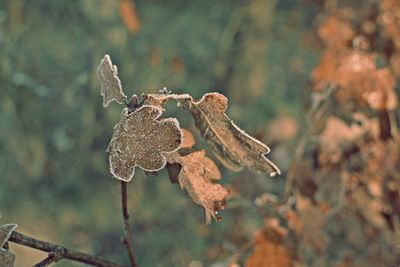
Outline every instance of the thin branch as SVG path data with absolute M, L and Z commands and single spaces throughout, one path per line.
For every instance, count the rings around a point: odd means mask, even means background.
M 33 267 L 44 267 L 49 265 L 54 262 L 56 262 L 62 259 L 64 254 L 64 249 L 61 249 L 55 252 L 51 252 L 49 253 L 47 258 L 46 258 L 40 262 L 34 265 Z
M 39 250 L 57 255 L 59 255 L 60 259 L 67 259 L 95 266 L 104 267 L 125 267 L 123 265 L 109 261 L 103 258 L 78 251 L 66 248 L 62 246 L 39 240 L 22 234 L 14 231 L 11 235 L 8 241 Z M 42 264 L 37 266 L 46 266 L 45 264 L 48 258 L 37 264 Z
M 129 216 L 127 204 L 127 183 L 123 181 L 121 181 L 121 192 L 122 208 L 124 223 L 124 230 L 123 243 L 125 244 L 127 251 L 131 264 L 132 267 L 136 267 L 137 266 L 137 262 L 134 251 L 131 241 L 130 231 L 129 220 Z

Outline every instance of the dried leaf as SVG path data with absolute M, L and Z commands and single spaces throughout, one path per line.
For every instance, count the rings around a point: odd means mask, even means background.
M 225 207 L 225 198 L 229 195 L 229 190 L 219 184 L 213 182 L 212 180 L 220 179 L 221 175 L 218 168 L 212 160 L 205 156 L 205 152 L 203 150 L 194 152 L 182 157 L 177 153 L 168 158 L 169 163 L 179 163 L 182 167 L 178 177 L 179 183 L 182 189 L 186 189 L 189 195 L 195 203 L 203 207 L 205 212 L 205 218 L 208 225 L 211 221 L 211 216 L 218 220 L 217 213 Z
M 284 242 L 284 238 L 287 232 L 287 230 L 279 225 L 279 221 L 273 217 L 267 221 L 265 226 L 263 230 L 257 233 L 254 243 L 255 247 L 254 251 L 247 261 L 245 267 L 290 267 L 294 266 L 294 260 L 292 255 L 288 247 Z
M 17 227 L 17 225 L 15 224 L 5 224 L 0 226 L 0 247 L 3 247 L 4 245 L 8 240 L 12 233 Z
M 3 267 L 12 267 L 14 266 L 15 256 L 13 253 L 6 250 L 0 247 L 0 266 Z
M 354 31 L 348 19 L 334 15 L 327 18 L 322 25 L 318 28 L 318 34 L 326 46 L 335 48 L 336 49 L 342 49 L 346 47 L 350 42 L 354 36 Z
M 103 97 L 103 106 L 106 107 L 108 106 L 110 102 L 114 100 L 119 103 L 122 104 L 125 99 L 127 98 L 123 91 L 120 79 L 119 80 L 117 66 L 113 65 L 110 57 L 107 53 L 101 61 L 98 68 L 98 75 L 100 79 L 101 83 L 101 89 L 100 93 Z
M 213 150 L 217 158 L 228 168 L 233 171 L 238 171 L 245 167 L 252 170 L 265 172 L 273 176 L 280 173 L 280 170 L 265 156 L 271 151 L 266 145 L 247 134 L 232 122 L 232 120 L 224 113 L 227 107 L 228 101 L 226 97 L 218 93 L 208 93 L 201 98 L 200 101 L 181 101 L 181 105 L 185 108 L 189 109 L 195 121 L 196 126 Z
M 189 102 L 193 100 L 191 96 L 188 94 L 144 94 L 143 97 L 144 104 L 156 106 L 162 108 L 162 106 L 172 99 L 175 100 L 185 102 L 189 101 Z
M 328 50 L 322 55 L 319 63 L 312 72 L 312 77 L 314 85 L 313 88 L 315 91 L 322 92 L 332 81 L 339 63 L 341 56 L 339 52 L 333 51 Z
M 120 15 L 125 25 L 128 29 L 131 32 L 135 33 L 139 31 L 141 26 L 141 23 L 139 18 L 137 14 L 136 8 L 134 4 L 131 0 L 121 0 L 120 3 Z
M 123 109 L 119 123 L 115 126 L 112 138 L 108 147 L 110 166 L 110 171 L 118 180 L 129 181 L 133 178 L 135 171 L 135 165 L 146 171 L 157 171 L 163 168 L 166 163 L 165 155 L 177 151 L 182 143 L 182 133 L 178 122 L 175 118 L 171 118 L 158 120 L 162 113 L 161 109 L 154 106 L 145 105 L 129 114 L 127 108 Z

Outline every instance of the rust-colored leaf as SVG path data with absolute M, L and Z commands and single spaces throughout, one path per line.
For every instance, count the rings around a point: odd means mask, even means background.
M 256 237 L 254 241 L 255 246 L 254 251 L 247 261 L 245 267 L 289 267 L 294 266 L 294 260 L 292 255 L 288 247 L 284 242 L 284 238 L 287 233 L 287 230 L 279 225 L 279 221 L 274 218 L 267 220 L 266 224 L 263 230 L 257 233 Z
M 336 93 L 336 98 L 341 101 L 353 101 L 360 106 L 367 104 L 371 109 L 379 111 L 384 110 L 394 110 L 398 105 L 397 97 L 395 91 L 395 80 L 388 68 L 377 69 L 372 55 L 366 53 L 356 52 L 349 53 L 341 59 L 333 78 L 332 83 L 340 86 L 340 90 Z
M 166 163 L 165 155 L 178 150 L 182 142 L 182 133 L 177 120 L 173 118 L 158 120 L 162 113 L 161 109 L 154 106 L 144 105 L 133 112 L 129 113 L 127 108 L 123 109 L 119 123 L 115 126 L 113 135 L 108 148 L 110 164 L 110 171 L 117 179 L 125 181 L 130 181 L 133 177 L 136 165 L 146 171 L 157 171 L 163 168 Z
M 266 172 L 273 176 L 281 173 L 275 164 L 270 161 L 266 156 L 271 151 L 266 145 L 247 134 L 242 130 L 224 113 L 228 104 L 228 100 L 224 95 L 217 93 L 208 93 L 201 98 L 200 101 L 181 101 L 181 105 L 190 111 L 195 121 L 196 126 L 213 150 L 216 157 L 228 168 L 233 171 L 238 171 L 245 167 L 251 170 Z
M 113 65 L 110 57 L 107 53 L 101 61 L 98 68 L 98 75 L 100 79 L 101 83 L 101 89 L 100 93 L 103 97 L 103 106 L 106 107 L 108 106 L 110 102 L 114 100 L 119 103 L 122 104 L 125 99 L 127 98 L 123 91 L 120 79 L 119 80 L 117 66 Z
M 204 208 L 206 223 L 209 224 L 212 217 L 218 220 L 217 212 L 225 208 L 225 200 L 229 193 L 229 190 L 217 183 L 213 182 L 213 180 L 220 179 L 221 175 L 219 169 L 212 160 L 205 156 L 204 150 L 191 153 L 183 157 L 176 153 L 168 157 L 169 163 L 179 163 L 181 166 L 181 170 L 178 177 L 179 183 L 182 189 L 185 189 L 194 202 Z
M 350 42 L 354 36 L 354 31 L 348 19 L 341 17 L 337 15 L 332 15 L 326 19 L 318 29 L 318 34 L 319 36 L 325 44 L 325 45 L 329 47 L 333 47 L 337 49 L 341 49 L 347 46 Z
M 141 27 L 141 23 L 139 18 L 137 14 L 136 8 L 134 4 L 131 0 L 121 0 L 120 3 L 120 15 L 125 25 L 128 29 L 131 32 L 135 33 L 139 31 Z

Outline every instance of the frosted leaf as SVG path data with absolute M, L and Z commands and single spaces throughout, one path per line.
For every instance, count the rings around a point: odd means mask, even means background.
M 103 97 L 103 106 L 106 107 L 108 106 L 110 102 L 114 100 L 119 103 L 122 104 L 125 99 L 127 98 L 123 91 L 120 79 L 119 80 L 117 66 L 113 65 L 110 57 L 107 53 L 101 61 L 98 68 L 98 75 L 100 79 L 101 83 L 101 89 L 100 93 Z
M 8 240 L 12 233 L 17 227 L 17 225 L 15 224 L 5 224 L 0 226 L 0 247 L 3 247 L 4 245 Z
M 135 165 L 146 171 L 157 171 L 163 168 L 166 164 L 165 155 L 177 151 L 182 143 L 182 133 L 178 121 L 174 118 L 170 118 L 158 120 L 162 113 L 161 109 L 154 106 L 145 105 L 130 113 L 126 107 L 122 112 L 119 123 L 115 126 L 112 138 L 108 147 L 110 166 L 110 171 L 118 180 L 129 181 L 133 178 L 135 171 Z
M 0 266 L 3 267 L 12 267 L 14 266 L 15 256 L 13 253 L 6 250 L 2 248 L 0 248 Z
M 233 171 L 238 171 L 245 167 L 251 170 L 266 172 L 271 176 L 281 173 L 278 167 L 265 156 L 271 151 L 266 145 L 247 134 L 242 130 L 224 113 L 228 104 L 228 100 L 224 95 L 217 93 L 208 93 L 202 97 L 199 102 L 184 100 L 180 103 L 182 107 L 188 109 L 191 113 L 195 121 L 195 125 L 200 131 L 203 137 L 211 147 L 216 157 L 228 168 Z

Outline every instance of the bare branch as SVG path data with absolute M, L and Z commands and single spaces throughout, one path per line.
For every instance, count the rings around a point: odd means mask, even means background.
M 56 255 L 62 256 L 57 260 L 62 259 L 67 259 L 95 266 L 104 267 L 125 267 L 123 265 L 109 261 L 103 258 L 78 251 L 66 248 L 62 246 L 39 240 L 22 234 L 14 231 L 11 235 L 8 241 L 39 250 L 47 252 L 52 253 L 57 257 Z M 47 258 L 38 264 L 43 264 L 37 266 L 45 266 L 47 265 L 42 265 L 51 260 Z
M 36 264 L 32 267 L 44 267 L 49 265 L 54 262 L 56 262 L 62 259 L 64 255 L 65 251 L 64 249 L 60 247 L 60 249 L 57 248 L 57 251 L 49 253 L 47 258 L 46 258 L 37 264 Z

